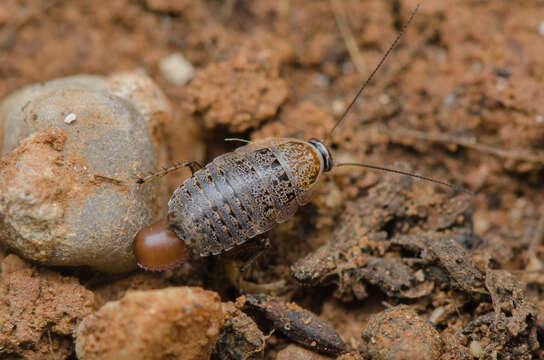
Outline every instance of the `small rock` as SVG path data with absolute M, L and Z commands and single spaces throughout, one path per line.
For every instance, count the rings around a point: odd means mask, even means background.
M 479 359 L 483 352 L 482 349 L 482 347 L 479 341 L 473 340 L 471 342 L 469 346 L 470 352 L 473 357 L 477 359 Z
M 326 356 L 316 353 L 294 344 L 291 344 L 282 350 L 277 354 L 276 360 L 328 360 L 333 358 Z
M 76 114 L 72 113 L 71 113 L 65 117 L 64 122 L 68 124 L 70 124 L 76 120 L 77 116 Z
M 173 53 L 160 60 L 159 64 L 159 68 L 163 76 L 171 83 L 175 85 L 183 86 L 193 78 L 195 73 L 194 67 L 192 65 L 189 61 L 185 59 L 181 53 Z
M 432 324 L 436 325 L 441 323 L 445 318 L 445 314 L 447 314 L 444 306 L 441 306 L 434 309 L 429 318 L 429 320 Z
M 120 360 L 127 359 L 131 360 L 178 359 L 190 360 L 195 359 L 209 359 L 211 355 L 223 324 L 224 318 L 219 297 L 216 293 L 193 287 L 173 287 L 159 290 L 129 292 L 119 301 L 109 302 L 98 311 L 84 320 L 76 331 L 76 355 L 82 360 L 99 359 L 103 360 L 112 359 Z
M 420 317 L 412 310 L 405 306 L 397 306 L 371 316 L 362 334 L 362 338 L 367 342 L 367 356 L 376 360 L 390 360 L 399 359 L 408 360 L 412 359 L 416 360 L 437 359 L 441 356 L 442 342 L 438 331 L 430 324 Z
M 132 240 L 138 230 L 164 216 L 165 208 L 157 204 L 166 203 L 166 193 L 161 188 L 160 182 L 138 186 L 121 186 L 113 184 L 92 182 L 93 175 L 97 174 L 120 179 L 131 179 L 141 173 L 156 170 L 157 164 L 156 157 L 164 152 L 162 142 L 152 137 L 157 126 L 169 116 L 168 104 L 158 88 L 141 72 L 116 74 L 109 78 L 94 76 L 75 76 L 26 87 L 11 95 L 0 103 L 0 122 L 3 126 L 2 157 L 0 168 L 0 241 L 27 259 L 54 266 L 89 266 L 102 272 L 123 272 L 133 270 L 136 266 L 132 251 Z M 72 114 L 77 114 L 74 122 Z
M 32 360 L 51 358 L 52 352 L 56 359 L 66 359 L 74 353 L 72 334 L 78 324 L 82 319 L 93 311 L 94 303 L 93 293 L 80 285 L 77 279 L 63 276 L 47 269 L 35 269 L 14 255 L 9 255 L 2 263 L 3 272 L 0 277 L 0 331 L 0 358 L 22 358 Z

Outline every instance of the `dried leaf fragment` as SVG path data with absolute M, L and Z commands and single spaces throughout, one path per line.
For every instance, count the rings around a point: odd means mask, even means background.
M 246 296 L 245 301 L 245 306 L 263 313 L 265 317 L 273 323 L 274 327 L 290 339 L 311 349 L 321 352 L 336 355 L 347 351 L 347 347 L 334 328 L 333 328 L 314 314 L 304 309 L 293 303 L 287 303 L 278 298 L 265 296 Z

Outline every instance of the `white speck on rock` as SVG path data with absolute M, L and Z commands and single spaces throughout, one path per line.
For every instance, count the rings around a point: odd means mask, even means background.
M 193 65 L 189 61 L 185 59 L 181 53 L 173 53 L 160 60 L 159 64 L 159 68 L 163 76 L 171 83 L 175 85 L 184 85 L 194 77 L 195 71 Z
M 544 20 L 542 20 L 539 25 L 539 34 L 543 36 L 544 36 Z
M 72 113 L 71 113 L 65 117 L 64 122 L 64 123 L 69 124 L 70 124 L 75 121 L 77 117 L 76 114 Z

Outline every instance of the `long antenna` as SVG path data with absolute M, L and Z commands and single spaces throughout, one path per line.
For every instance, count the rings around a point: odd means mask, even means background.
M 336 165 L 336 167 L 345 166 L 354 166 L 366 168 L 399 174 L 416 178 L 422 180 L 430 182 L 449 187 L 455 190 L 466 193 L 472 196 L 475 194 L 471 191 L 462 187 L 458 186 L 442 181 L 434 179 L 424 176 L 404 171 L 400 170 L 387 168 L 368 164 L 356 163 L 341 163 Z
M 357 93 L 340 118 L 336 123 L 324 140 L 322 142 L 324 143 L 330 139 L 333 133 L 337 128 L 344 120 L 351 109 L 358 99 L 362 92 L 366 87 L 383 64 L 389 55 L 395 47 L 402 36 L 418 11 L 420 5 L 417 4 L 407 22 L 403 27 L 398 35 L 391 45 L 367 79 L 360 88 Z

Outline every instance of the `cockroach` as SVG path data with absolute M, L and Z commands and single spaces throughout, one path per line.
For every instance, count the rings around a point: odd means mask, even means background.
M 305 141 L 292 138 L 268 138 L 263 140 L 249 141 L 243 146 L 215 158 L 204 167 L 195 162 L 181 163 L 136 180 L 140 184 L 145 183 L 182 167 L 189 167 L 193 173 L 174 192 L 168 203 L 168 219 L 142 229 L 135 237 L 133 248 L 139 267 L 149 270 L 160 271 L 176 267 L 186 262 L 192 253 L 203 257 L 221 254 L 243 244 L 292 217 L 299 207 L 308 204 L 311 190 L 319 181 L 323 173 L 331 171 L 334 165 L 330 150 L 325 144 L 345 118 L 363 91 L 383 64 L 398 42 L 418 10 L 418 5 L 398 35 L 324 140 L 312 139 Z M 447 186 L 454 189 L 469 192 L 464 189 L 448 183 L 412 173 L 361 163 L 340 163 L 335 166 L 356 166 L 405 175 Z M 126 182 L 100 176 L 101 179 L 121 183 Z

